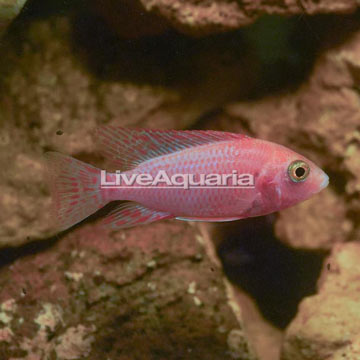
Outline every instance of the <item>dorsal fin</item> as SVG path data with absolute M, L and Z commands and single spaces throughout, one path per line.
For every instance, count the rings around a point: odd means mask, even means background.
M 99 145 L 103 155 L 117 164 L 123 170 L 128 170 L 149 159 L 168 154 L 188 148 L 215 142 L 245 139 L 247 135 L 226 132 L 206 130 L 169 130 L 147 129 L 138 129 L 109 126 L 103 126 L 96 129 L 95 138 Z

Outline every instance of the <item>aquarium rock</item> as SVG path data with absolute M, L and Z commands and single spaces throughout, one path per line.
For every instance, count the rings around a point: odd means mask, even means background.
M 360 268 L 360 244 L 355 243 L 339 244 L 333 248 L 331 256 L 325 260 L 322 275 L 320 279 L 317 294 L 304 299 L 300 304 L 298 314 L 287 328 L 282 353 L 282 360 L 334 359 L 357 359 L 359 355 L 360 311 L 360 282 L 359 278 Z

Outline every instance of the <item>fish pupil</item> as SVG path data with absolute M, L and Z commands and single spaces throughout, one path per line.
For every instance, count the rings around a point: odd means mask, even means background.
M 306 170 L 302 167 L 298 167 L 295 171 L 295 175 L 299 178 L 303 177 L 305 174 Z

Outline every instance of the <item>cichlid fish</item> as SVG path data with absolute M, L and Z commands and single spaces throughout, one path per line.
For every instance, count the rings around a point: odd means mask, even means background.
M 46 153 L 50 186 L 53 199 L 53 206 L 60 230 L 64 230 L 81 221 L 103 207 L 108 203 L 117 200 L 124 200 L 102 220 L 103 224 L 109 225 L 114 229 L 149 223 L 163 219 L 171 219 L 207 221 L 228 221 L 269 214 L 294 205 L 309 198 L 327 186 L 330 178 L 324 172 L 308 159 L 281 145 L 240 134 L 216 131 L 191 131 L 132 129 L 110 126 L 104 126 L 97 129 L 95 136 L 105 157 L 112 160 L 120 170 L 115 173 L 109 173 L 68 156 L 53 152 Z

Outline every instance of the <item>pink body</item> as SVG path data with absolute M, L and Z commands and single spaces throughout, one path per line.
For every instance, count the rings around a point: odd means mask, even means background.
M 148 173 L 154 176 L 161 170 L 165 170 L 169 176 L 176 174 L 231 174 L 234 169 L 239 174 L 253 174 L 255 178 L 255 188 L 218 188 L 162 189 L 160 184 L 157 189 L 148 187 L 132 189 L 103 189 L 106 193 L 105 197 L 110 200 L 129 200 L 138 202 L 150 208 L 169 213 L 176 217 L 187 218 L 200 218 L 226 220 L 226 218 L 242 218 L 263 215 L 286 208 L 302 200 L 302 196 L 318 192 L 318 184 L 304 184 L 294 183 L 288 178 L 286 169 L 281 168 L 285 160 L 305 159 L 280 145 L 248 137 L 242 139 L 203 145 L 152 159 L 141 164 L 133 170 L 128 171 L 129 175 L 133 172 L 140 173 Z M 298 187 L 304 188 L 299 192 Z M 294 197 L 294 192 L 299 195 Z
M 127 129 L 112 127 L 103 127 L 98 130 L 97 137 L 106 157 L 111 158 L 127 174 L 151 174 L 154 178 L 161 169 L 170 177 L 175 174 L 194 174 L 196 178 L 201 174 L 230 174 L 235 171 L 239 174 L 251 174 L 255 178 L 253 188 L 164 188 L 164 184 L 152 187 L 109 189 L 103 188 L 100 183 L 100 170 L 73 158 L 52 152 L 48 155 L 50 182 L 54 200 L 54 209 L 61 229 L 65 229 L 77 223 L 112 201 L 125 200 L 125 204 L 118 206 L 103 222 L 110 225 L 115 229 L 170 218 L 179 218 L 183 220 L 226 221 L 268 214 L 288 207 L 307 199 L 328 185 L 328 177 L 320 168 L 302 156 L 283 146 L 238 134 L 209 131 L 191 131 Z M 289 165 L 298 160 L 305 162 L 309 169 L 308 177 L 300 181 L 294 181 L 289 174 Z M 115 174 L 109 174 L 109 180 L 115 179 Z

